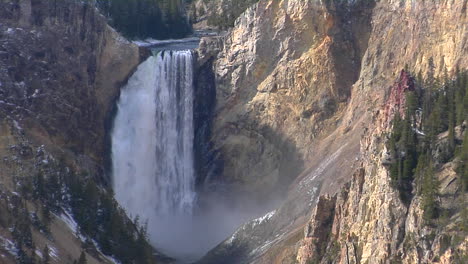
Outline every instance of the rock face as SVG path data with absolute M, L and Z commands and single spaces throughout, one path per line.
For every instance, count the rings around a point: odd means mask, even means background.
M 26 213 L 33 219 L 41 214 L 43 203 L 31 201 L 32 191 L 22 187 L 19 182 L 32 182 L 33 176 L 40 174 L 47 178 L 68 173 L 87 173 L 91 176 L 102 176 L 105 160 L 107 134 L 110 129 L 113 105 L 121 86 L 144 57 L 139 48 L 124 39 L 106 23 L 106 19 L 93 7 L 78 1 L 26 0 L 0 0 L 0 156 L 2 160 L 0 167 L 0 263 L 15 263 L 19 262 L 18 242 L 13 239 L 11 226 L 19 221 L 15 217 L 15 200 L 27 209 Z M 32 227 L 32 239 L 37 251 L 27 249 L 27 255 L 42 259 L 45 245 L 49 248 L 52 263 L 71 263 L 78 259 L 82 250 L 82 242 L 76 234 L 76 223 L 69 215 L 51 216 L 49 235 Z M 100 252 L 87 251 L 87 263 L 114 263 Z M 57 169 L 66 167 L 66 173 Z
M 217 40 L 204 39 L 200 48 L 201 63 L 212 57 L 216 89 L 216 110 L 213 122 L 213 147 L 222 157 L 224 169 L 221 179 L 239 185 L 247 191 L 263 197 L 280 186 L 289 186 L 286 200 L 270 219 L 250 229 L 252 222 L 239 229 L 235 235 L 209 253 L 200 263 L 217 263 L 225 256 L 237 256 L 233 263 L 292 263 L 310 261 L 311 252 L 324 252 L 316 245 L 329 242 L 311 237 L 302 242 L 301 233 L 320 194 L 343 193 L 337 196 L 332 234 L 340 237 L 342 244 L 335 244 L 332 238 L 327 245 L 331 251 L 335 250 L 343 263 L 352 258 L 355 263 L 387 261 L 400 254 L 410 264 L 410 258 L 401 254 L 403 237 L 410 236 L 405 228 L 426 232 L 420 225 L 409 227 L 407 213 L 417 211 L 417 206 L 406 208 L 391 187 L 386 168 L 382 165 L 384 142 L 382 135 L 388 125 L 388 118 L 382 113 L 395 111 L 395 106 L 385 106 L 390 96 L 402 104 L 404 100 L 392 87 L 411 89 L 401 70 L 407 68 L 424 76 L 442 76 L 445 67 L 451 75 L 457 69 L 468 69 L 467 1 L 338 1 L 313 1 L 283 0 L 279 1 L 261 1 L 243 14 L 226 36 Z M 420 261 L 430 261 L 429 256 L 422 257 L 417 249 Z M 350 187 L 340 190 L 353 177 Z M 328 257 L 319 253 L 320 260 Z
M 29 136 L 42 144 L 51 145 L 73 155 L 82 155 L 89 160 L 88 165 L 90 170 L 102 169 L 105 148 L 106 132 L 110 127 L 113 104 L 119 93 L 119 89 L 140 61 L 139 49 L 125 40 L 106 23 L 106 19 L 102 16 L 90 5 L 72 3 L 75 1 L 40 1 L 23 0 L 19 1 L 1 1 L 0 6 L 0 64 L 3 69 L 0 74 L 1 85 L 0 90 L 1 100 L 0 107 L 2 115 L 12 120 L 16 120 Z
M 392 88 L 390 97 L 380 113 L 375 116 L 375 126 L 365 134 L 362 144 L 365 148 L 361 165 L 354 175 L 349 185 L 345 186 L 336 196 L 336 200 L 329 211 L 320 210 L 322 198 L 318 202 L 316 211 L 307 226 L 328 226 L 329 237 L 323 237 L 312 241 L 307 234 L 301 242 L 297 254 L 297 261 L 302 264 L 311 263 L 360 263 L 463 263 L 468 253 L 468 237 L 462 232 L 464 219 L 463 214 L 467 194 L 460 189 L 460 179 L 455 172 L 457 161 L 446 163 L 437 174 L 437 180 L 442 183 L 439 190 L 440 194 L 440 210 L 450 212 L 442 219 L 438 220 L 437 227 L 426 224 L 423 218 L 423 212 L 421 208 L 421 197 L 416 194 L 409 205 L 405 205 L 399 197 L 398 191 L 392 187 L 388 169 L 383 165 L 387 151 L 385 147 L 385 134 L 389 132 L 391 127 L 388 123 L 386 111 L 390 105 L 395 106 L 394 99 L 399 98 L 405 93 L 401 85 L 408 82 L 408 76 L 403 71 L 398 81 Z M 326 248 L 326 254 L 320 254 L 313 249 L 316 244 Z M 447 141 L 447 132 L 439 136 L 439 142 Z M 395 111 L 404 111 L 402 107 L 396 106 Z M 330 218 L 323 218 L 331 213 L 335 214 Z
M 219 0 L 215 1 L 195 0 L 190 4 L 189 11 L 189 16 L 194 29 L 203 30 L 222 30 L 231 27 L 236 19 L 249 7 L 259 0 Z
M 222 41 L 221 45 L 215 41 L 201 44 L 201 50 L 219 50 L 213 67 L 217 92 L 217 106 L 213 129 L 215 147 L 224 155 L 224 179 L 249 187 L 249 192 L 259 192 L 260 197 L 280 186 L 287 186 L 302 170 L 303 162 L 318 154 L 313 147 L 314 143 L 336 127 L 351 93 L 351 87 L 358 77 L 361 58 L 366 48 L 372 4 L 367 2 L 355 5 L 352 10 L 347 6 L 322 5 L 312 1 L 262 1 L 249 9 L 236 21 L 236 25 Z M 363 33 L 356 34 L 358 27 Z

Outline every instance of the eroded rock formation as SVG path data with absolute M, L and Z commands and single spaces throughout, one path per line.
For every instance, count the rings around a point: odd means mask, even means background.
M 283 0 L 279 1 L 261 1 L 242 15 L 224 38 L 202 41 L 200 59 L 212 55 L 217 91 L 217 105 L 214 123 L 214 148 L 220 152 L 224 161 L 224 179 L 247 186 L 247 191 L 263 195 L 266 189 L 272 190 L 294 180 L 289 187 L 286 201 L 271 217 L 254 227 L 249 222 L 233 236 L 208 254 L 200 263 L 216 263 L 223 255 L 231 256 L 232 263 L 294 263 L 304 227 L 319 194 L 345 193 L 338 196 L 334 215 L 343 215 L 340 228 L 334 223 L 332 234 L 339 234 L 342 244 L 334 246 L 342 261 L 353 258 L 356 263 L 387 261 L 399 255 L 409 263 L 414 260 L 400 252 L 402 237 L 422 228 L 405 226 L 407 211 L 417 211 L 417 206 L 406 208 L 390 185 L 387 169 L 383 166 L 381 157 L 385 139 L 381 137 L 386 125 L 384 112 L 394 111 L 394 106 L 385 106 L 389 96 L 404 104 L 403 97 L 394 97 L 392 88 L 412 89 L 404 79 L 398 79 L 404 67 L 415 73 L 421 72 L 424 77 L 430 75 L 441 76 L 446 68 L 449 74 L 454 74 L 456 68 L 464 69 L 468 67 L 467 1 L 305 1 Z M 306 240 L 301 252 L 309 252 L 296 259 L 301 261 L 310 260 L 306 255 L 317 249 Z M 427 247 L 424 254 L 435 256 L 435 248 Z M 350 187 L 340 188 L 355 175 Z M 300 166 L 287 167 L 294 161 L 299 161 Z M 419 257 L 419 261 L 430 261 L 428 257 Z

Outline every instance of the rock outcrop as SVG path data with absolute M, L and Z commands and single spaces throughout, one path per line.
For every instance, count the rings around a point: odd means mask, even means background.
M 294 263 L 300 245 L 302 230 L 320 194 L 336 194 L 354 176 L 350 187 L 346 187 L 337 198 L 335 215 L 347 215 L 340 218 L 343 226 L 332 225 L 332 234 L 339 234 L 345 244 L 334 244 L 333 248 L 344 262 L 343 248 L 347 248 L 347 258 L 359 263 L 385 261 L 400 255 L 410 263 L 409 258 L 400 254 L 402 238 L 410 234 L 403 229 L 424 230 L 421 226 L 406 227 L 408 210 L 417 211 L 417 206 L 406 208 L 390 185 L 387 169 L 382 165 L 383 141 L 382 134 L 385 129 L 384 112 L 394 109 L 385 105 L 392 92 L 391 87 L 410 89 L 405 81 L 399 79 L 402 69 L 407 68 L 416 73 L 421 72 L 423 76 L 441 76 L 446 68 L 453 75 L 456 68 L 468 69 L 467 1 L 311 1 L 283 0 L 279 1 L 261 1 L 242 15 L 227 35 L 219 40 L 202 40 L 200 58 L 213 57 L 217 102 L 216 112 L 213 125 L 213 145 L 223 159 L 224 171 L 221 179 L 244 186 L 247 191 L 263 196 L 281 186 L 289 186 L 286 200 L 272 217 L 253 228 L 251 222 L 238 230 L 235 235 L 209 253 L 200 263 L 216 263 L 223 255 L 236 256 L 237 263 Z M 302 247 L 300 261 L 310 260 L 306 252 L 318 251 L 313 238 Z M 403 85 L 394 85 L 396 79 Z M 401 104 L 403 99 L 394 97 Z M 425 256 L 421 261 L 430 261 Z
M 220 0 L 216 1 L 194 0 L 190 5 L 188 14 L 195 30 L 221 30 L 229 28 L 233 26 L 235 20 L 249 7 L 259 0 Z
M 387 153 L 385 136 L 389 133 L 391 126 L 388 122 L 388 110 L 391 105 L 395 111 L 403 111 L 403 108 L 394 103 L 395 98 L 400 98 L 405 93 L 402 84 L 408 83 L 408 75 L 403 72 L 398 81 L 391 89 L 391 94 L 383 108 L 375 117 L 375 124 L 372 130 L 367 131 L 362 141 L 363 157 L 361 165 L 354 175 L 349 185 L 345 186 L 336 196 L 336 201 L 326 213 L 321 209 L 320 199 L 313 217 L 307 225 L 308 226 L 329 226 L 329 237 L 311 241 L 307 235 L 301 242 L 297 254 L 298 263 L 363 263 L 464 263 L 468 254 L 468 237 L 464 230 L 466 200 L 467 194 L 461 189 L 460 176 L 456 174 L 457 160 L 444 164 L 436 175 L 437 181 L 441 183 L 439 190 L 440 196 L 440 211 L 445 212 L 443 217 L 439 218 L 435 226 L 427 223 L 423 216 L 421 196 L 416 192 L 409 205 L 405 204 L 399 196 L 398 190 L 392 186 L 388 168 L 384 165 Z M 326 248 L 327 254 L 319 254 L 313 250 L 316 244 Z M 447 139 L 447 132 L 439 136 L 439 143 Z M 458 128 L 458 137 L 462 138 L 464 128 Z M 335 212 L 333 217 L 323 219 L 330 212 Z
M 73 1 L 40 1 L 23 0 L 19 1 L 2 1 L 0 8 L 1 23 L 0 28 L 0 64 L 2 64 L 0 93 L 1 97 L 0 110 L 3 116 L 11 121 L 15 120 L 24 130 L 30 138 L 73 155 L 83 156 L 82 160 L 88 160 L 89 171 L 101 170 L 105 160 L 106 133 L 110 128 L 113 105 L 119 94 L 119 89 L 141 60 L 139 48 L 127 41 L 106 24 L 106 20 L 92 5 L 78 4 Z
M 0 157 L 2 161 L 0 168 L 0 263 L 18 263 L 26 255 L 42 261 L 45 257 L 43 249 L 47 244 L 51 263 L 71 263 L 78 259 L 82 250 L 82 239 L 77 234 L 77 225 L 71 216 L 64 213 L 50 216 L 49 233 L 38 230 L 38 216 L 43 219 L 44 204 L 37 200 L 33 202 L 31 186 L 22 183 L 32 182 L 33 177 L 40 174 L 47 179 L 72 174 L 88 175 L 95 178 L 103 176 L 108 144 L 107 134 L 110 130 L 114 104 L 120 92 L 120 88 L 146 54 L 123 38 L 106 23 L 106 19 L 91 5 L 79 1 L 25 0 L 0 1 Z M 35 227 L 25 226 L 26 230 L 31 229 L 33 244 L 36 250 L 22 246 L 20 241 L 15 241 L 12 226 L 18 224 L 18 205 L 25 209 L 26 217 Z M 113 263 L 112 259 L 106 257 L 98 250 L 87 248 L 87 263 Z M 98 178 L 103 184 L 108 179 Z
M 302 170 L 303 162 L 318 154 L 313 144 L 336 128 L 351 93 L 351 87 L 358 77 L 361 58 L 366 47 L 370 29 L 370 16 L 373 4 L 366 1 L 350 8 L 346 5 L 340 6 L 319 4 L 314 1 L 262 1 L 250 8 L 236 21 L 236 25 L 223 40 L 221 45 L 218 41 L 202 41 L 201 50 L 218 50 L 214 64 L 217 104 L 213 130 L 215 148 L 221 152 L 224 157 L 224 179 L 248 188 L 248 192 L 255 193 L 262 196 L 281 186 L 287 186 Z M 202 53 L 200 57 L 207 57 Z

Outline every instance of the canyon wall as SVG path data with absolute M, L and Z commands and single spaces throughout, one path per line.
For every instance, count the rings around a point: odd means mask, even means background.
M 297 263 L 409 263 L 464 263 L 468 254 L 468 237 L 464 228 L 466 221 L 465 215 L 467 194 L 463 189 L 460 175 L 456 173 L 460 161 L 456 159 L 442 164 L 436 173 L 436 180 L 440 183 L 438 203 L 441 214 L 436 223 L 428 223 L 424 216 L 422 195 L 415 190 L 413 198 L 408 202 L 401 201 L 398 189 L 393 186 L 388 168 L 389 162 L 389 152 L 386 145 L 391 128 L 388 117 L 396 111 L 404 110 L 402 105 L 395 104 L 397 98 L 404 98 L 404 91 L 401 87 L 410 87 L 408 75 L 404 71 L 391 89 L 391 94 L 384 105 L 374 116 L 374 126 L 364 134 L 361 145 L 363 157 L 359 167 L 352 176 L 352 180 L 335 195 L 320 197 L 311 219 L 304 230 L 304 237 L 294 250 Z M 463 125 L 456 128 L 455 136 L 460 142 L 467 130 Z M 447 133 L 443 133 L 438 136 L 438 147 L 447 143 Z
M 2 160 L 0 167 L 0 263 L 19 263 L 29 256 L 38 260 L 45 260 L 44 246 L 48 246 L 50 263 L 71 263 L 79 258 L 83 248 L 84 236 L 78 236 L 78 225 L 69 213 L 70 208 L 61 208 L 56 215 L 49 212 L 49 232 L 44 232 L 40 225 L 44 217 L 45 202 L 35 198 L 30 186 L 22 183 L 33 182 L 40 174 L 47 182 L 62 176 L 67 179 L 73 175 L 79 174 L 82 179 L 93 177 L 105 184 L 109 180 L 104 177 L 108 135 L 111 126 L 114 104 L 122 86 L 136 67 L 147 54 L 123 38 L 107 24 L 106 20 L 93 6 L 78 1 L 26 0 L 0 0 L 0 156 Z M 112 259 L 105 256 L 98 250 L 87 245 L 87 263 L 114 263 Z M 18 235 L 31 234 L 34 250 L 18 241 L 14 231 L 23 220 L 30 224 L 22 227 L 29 231 Z M 27 217 L 19 218 L 17 213 L 25 211 Z M 55 197 L 57 203 L 61 198 Z
M 215 148 L 224 155 L 224 179 L 248 188 L 248 192 L 258 192 L 260 197 L 281 186 L 286 187 L 303 169 L 303 162 L 320 153 L 312 146 L 336 128 L 345 109 L 351 93 L 351 87 L 358 77 L 361 59 L 366 48 L 370 29 L 370 19 L 373 3 L 365 1 L 350 8 L 348 5 L 324 5 L 311 1 L 262 1 L 246 11 L 236 22 L 236 26 L 221 40 L 201 40 L 201 58 L 214 57 L 213 69 L 215 76 L 217 102 L 213 130 Z
M 0 63 L 4 69 L 1 73 L 1 91 L 2 101 L 0 105 L 1 113 L 11 122 L 16 121 L 23 128 L 25 133 L 39 144 L 44 144 L 78 156 L 87 161 L 90 170 L 102 169 L 105 155 L 106 133 L 110 129 L 113 105 L 119 93 L 119 89 L 141 60 L 138 47 L 128 42 L 107 25 L 106 19 L 91 5 L 77 4 L 72 1 L 46 1 L 22 0 L 20 1 L 2 1 L 0 11 L 1 22 L 0 29 Z
M 399 80 L 401 69 L 406 68 L 425 77 L 431 74 L 441 76 L 446 68 L 451 76 L 457 69 L 468 69 L 467 1 L 307 1 L 283 0 L 279 1 L 261 1 L 243 14 L 226 36 L 215 39 L 204 39 L 200 48 L 200 58 L 213 57 L 217 102 L 213 130 L 214 149 L 219 152 L 224 164 L 223 180 L 244 186 L 247 191 L 263 197 L 271 190 L 288 186 L 287 199 L 278 210 L 244 225 L 230 238 L 209 253 L 200 263 L 216 263 L 224 256 L 230 257 L 232 263 L 296 263 L 304 227 L 320 195 L 339 193 L 347 182 L 354 177 L 352 203 L 349 197 L 345 206 L 349 212 L 367 213 L 358 219 L 354 213 L 339 223 L 352 225 L 342 233 L 348 236 L 344 241 L 353 241 L 355 232 L 363 252 L 358 262 L 389 260 L 388 251 L 395 255 L 406 232 L 400 230 L 405 224 L 407 211 L 390 186 L 386 170 L 379 159 L 384 145 L 378 120 L 395 81 Z M 345 204 L 343 196 L 338 196 L 338 204 Z M 421 225 L 409 227 L 415 230 L 422 230 Z M 323 207 L 334 208 L 334 202 Z M 307 233 L 312 240 L 322 241 Z M 341 209 L 337 206 L 334 210 L 337 215 Z

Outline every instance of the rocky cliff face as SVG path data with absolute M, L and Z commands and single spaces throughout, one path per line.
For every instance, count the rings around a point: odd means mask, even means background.
M 249 7 L 259 0 L 220 0 L 216 1 L 196 0 L 190 4 L 188 13 L 194 29 L 209 30 L 224 30 L 233 26 L 235 20 Z
M 387 160 L 386 137 L 391 127 L 388 122 L 389 109 L 399 111 L 404 109 L 393 102 L 404 95 L 401 83 L 407 83 L 407 75 L 402 74 L 399 80 L 391 89 L 391 94 L 382 110 L 375 117 L 375 126 L 365 134 L 362 141 L 363 155 L 361 166 L 354 174 L 350 184 L 344 187 L 334 198 L 324 197 L 319 200 L 312 218 L 306 227 L 305 237 L 300 243 L 296 257 L 297 263 L 445 263 L 465 263 L 468 250 L 468 238 L 463 230 L 464 220 L 463 211 L 466 206 L 466 193 L 461 189 L 460 176 L 456 174 L 457 160 L 444 164 L 435 176 L 440 183 L 440 211 L 446 211 L 445 215 L 437 221 L 437 225 L 431 225 L 424 221 L 421 196 L 416 195 L 408 205 L 401 201 L 398 191 L 392 185 L 386 164 Z M 329 237 L 319 236 L 308 229 L 328 233 Z M 438 136 L 440 142 L 447 141 L 447 133 Z M 461 139 L 465 129 L 460 126 L 457 136 Z M 330 213 L 335 215 L 324 219 Z M 328 207 L 323 206 L 325 200 Z M 316 251 L 320 247 L 323 251 Z
M 336 128 L 351 93 L 351 87 L 358 77 L 361 58 L 366 47 L 370 25 L 370 13 L 373 4 L 367 2 L 355 5 L 352 9 L 347 6 L 324 5 L 311 1 L 261 1 L 238 19 L 235 26 L 219 45 L 217 41 L 202 42 L 201 50 L 219 50 L 214 63 L 215 81 L 217 89 L 217 106 L 214 124 L 215 146 L 224 154 L 225 179 L 248 186 L 251 192 L 265 191 L 262 195 L 281 185 L 286 186 L 302 169 L 302 162 L 320 153 L 313 147 L 317 139 L 322 139 L 331 131 Z M 202 54 L 202 58 L 210 55 Z
M 104 157 L 106 130 L 110 128 L 110 115 L 114 100 L 118 96 L 120 87 L 140 61 L 139 49 L 125 40 L 106 24 L 106 20 L 90 5 L 75 4 L 71 1 L 38 1 L 22 0 L 20 1 L 2 1 L 0 11 L 1 22 L 0 29 L 0 62 L 4 70 L 1 73 L 1 101 L 0 106 L 2 113 L 8 120 L 17 122 L 31 138 L 74 155 L 82 155 L 89 160 L 87 166 L 102 168 Z
M 39 174 L 48 179 L 73 173 L 88 173 L 92 176 L 102 176 L 105 161 L 106 135 L 110 128 L 113 105 L 119 93 L 119 89 L 142 59 L 139 48 L 125 40 L 106 23 L 106 19 L 92 6 L 76 1 L 20 0 L 0 1 L 0 154 L 2 161 L 0 172 L 0 263 L 18 263 L 23 255 L 11 231 L 19 222 L 15 215 L 24 208 L 35 226 L 38 215 L 43 220 L 43 204 L 31 201 L 32 191 L 20 183 L 31 182 L 33 177 Z M 51 263 L 71 263 L 79 258 L 83 243 L 77 233 L 77 225 L 69 214 L 51 216 L 50 234 L 32 228 L 32 242 L 37 250 L 27 249 L 27 255 L 43 260 L 45 256 L 43 249 L 47 243 Z M 90 250 L 87 254 L 88 263 L 112 263 L 113 259 L 108 259 L 99 252 Z
M 343 184 L 353 178 L 351 185 L 337 199 L 334 215 L 347 215 L 338 222 L 347 227 L 340 227 L 332 221 L 309 225 L 330 228 L 343 243 L 328 250 L 337 250 L 341 262 L 346 262 L 344 253 L 351 263 L 351 247 L 356 247 L 354 261 L 358 263 L 388 261 L 398 255 L 410 264 L 418 252 L 420 261 L 429 261 L 431 257 L 421 257 L 421 251 L 401 253 L 403 238 L 414 232 L 421 234 L 427 231 L 419 224 L 408 224 L 418 222 L 417 206 L 406 208 L 390 185 L 386 168 L 382 165 L 383 139 L 382 113 L 395 81 L 399 79 L 401 71 L 405 67 L 416 73 L 441 75 L 446 67 L 451 75 L 457 67 L 465 70 L 468 66 L 467 1 L 340 1 L 261 1 L 242 15 L 226 36 L 216 40 L 204 39 L 200 49 L 202 64 L 208 56 L 214 58 L 213 67 L 217 92 L 217 104 L 214 122 L 214 149 L 221 153 L 224 164 L 223 179 L 246 186 L 247 191 L 262 195 L 292 181 L 284 204 L 266 220 L 254 225 L 255 220 L 238 230 L 235 235 L 208 254 L 200 263 L 215 263 L 224 255 L 232 256 L 232 263 L 290 263 L 311 261 L 310 254 L 323 260 L 323 236 L 309 232 L 298 254 L 303 228 L 319 194 L 334 194 L 340 191 Z

